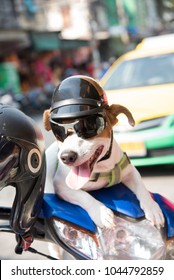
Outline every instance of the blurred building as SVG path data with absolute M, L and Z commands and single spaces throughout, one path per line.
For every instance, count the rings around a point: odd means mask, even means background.
M 17 65 L 18 61 L 14 59 L 14 53 L 20 56 L 24 60 L 29 60 L 31 53 L 40 54 L 44 52 L 53 52 L 60 56 L 66 63 L 70 65 L 73 59 L 73 64 L 78 65 L 84 65 L 88 59 L 94 64 L 95 68 L 99 67 L 100 62 L 109 60 L 112 56 L 116 57 L 135 46 L 139 40 L 146 36 L 158 34 L 164 32 L 171 32 L 173 28 L 174 22 L 173 14 L 174 8 L 174 0 L 89 0 L 0 0 L 0 55 L 1 63 L 8 55 L 8 63 L 12 59 Z
M 95 32 L 95 39 L 100 40 L 105 40 L 112 37 L 118 37 L 127 31 L 130 36 L 139 37 L 151 35 L 166 29 L 170 30 L 174 20 L 173 16 L 174 4 L 172 0 L 143 0 L 80 0 L 0 0 L 0 39 L 2 52 L 12 48 L 11 41 L 13 44 L 13 48 L 20 47 L 24 47 L 32 43 L 37 50 L 43 49 L 72 48 L 88 44 Z

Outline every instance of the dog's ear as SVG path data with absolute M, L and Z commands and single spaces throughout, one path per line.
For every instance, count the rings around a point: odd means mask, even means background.
M 116 117 L 120 114 L 122 113 L 126 115 L 128 119 L 130 125 L 133 126 L 135 125 L 135 121 L 130 111 L 125 107 L 121 105 L 117 104 L 112 104 L 111 107 L 110 105 L 108 109 L 107 107 L 107 109 L 112 116 L 113 114 L 115 118 L 114 122 L 115 122 L 114 124 L 112 119 L 111 122 L 114 126 L 118 121 L 118 119 Z
M 49 110 L 45 110 L 43 116 L 43 120 L 44 126 L 47 131 L 50 131 L 51 130 L 50 119 L 50 110 L 48 109 Z

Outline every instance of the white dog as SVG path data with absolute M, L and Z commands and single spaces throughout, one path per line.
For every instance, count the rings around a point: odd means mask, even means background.
M 118 114 L 122 113 L 126 114 L 130 124 L 134 126 L 134 120 L 129 110 L 121 105 L 113 105 L 103 108 L 106 120 L 106 124 L 103 130 L 96 136 L 85 139 L 77 135 L 77 134 L 72 128 L 70 133 L 68 134 L 62 143 L 57 141 L 50 146 L 47 151 L 47 178 L 49 177 L 52 181 L 56 193 L 63 199 L 67 201 L 80 206 L 87 211 L 89 215 L 96 225 L 100 227 L 105 227 L 109 228 L 115 226 L 114 221 L 114 215 L 112 211 L 99 201 L 90 195 L 88 191 L 94 190 L 113 185 L 119 182 L 123 182 L 128 188 L 134 192 L 138 199 L 147 219 L 151 221 L 155 225 L 159 227 L 164 225 L 164 218 L 160 208 L 156 202 L 154 201 L 144 185 L 141 177 L 137 169 L 133 166 L 125 153 L 124 154 L 117 142 L 113 137 L 112 127 L 118 122 L 117 118 Z M 52 129 L 50 122 L 51 109 L 44 112 L 44 120 L 45 128 L 48 130 Z M 71 128 L 79 120 L 60 121 Z

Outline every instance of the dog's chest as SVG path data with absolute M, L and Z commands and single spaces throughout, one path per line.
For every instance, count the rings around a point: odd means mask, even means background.
M 82 189 L 86 191 L 90 191 L 100 189 L 106 187 L 108 184 L 109 183 L 107 179 L 98 179 L 100 180 L 95 181 L 97 182 L 89 181 L 84 185 Z

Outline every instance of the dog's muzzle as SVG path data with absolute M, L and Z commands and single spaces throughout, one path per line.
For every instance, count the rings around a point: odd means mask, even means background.
M 80 118 L 76 119 L 60 119 L 52 120 L 50 121 L 52 130 L 55 136 L 59 141 L 63 142 L 70 134 L 74 132 L 80 137 L 84 139 L 90 138 L 95 136 L 102 132 L 105 128 L 106 126 L 106 122 L 104 113 L 99 113 L 97 114 Z
M 64 164 L 71 165 L 75 162 L 78 156 L 78 154 L 76 152 L 72 151 L 64 151 L 66 152 L 62 152 L 60 156 L 61 159 Z

